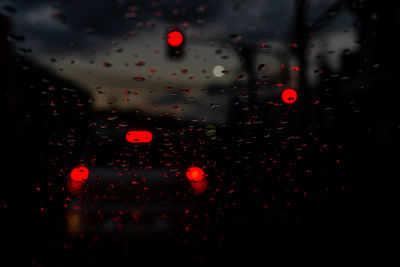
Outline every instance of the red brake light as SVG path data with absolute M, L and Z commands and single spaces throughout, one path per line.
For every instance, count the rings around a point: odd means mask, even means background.
M 204 172 L 201 168 L 195 167 L 191 167 L 187 169 L 186 176 L 189 181 L 193 181 L 196 182 L 200 181 L 204 179 Z
M 126 135 L 126 140 L 131 143 L 147 143 L 152 141 L 152 136 L 151 132 L 147 131 L 129 131 Z
M 88 168 L 84 167 L 77 167 L 72 170 L 70 175 L 71 179 L 72 180 L 77 182 L 81 182 L 87 179 L 89 175 L 89 171 Z

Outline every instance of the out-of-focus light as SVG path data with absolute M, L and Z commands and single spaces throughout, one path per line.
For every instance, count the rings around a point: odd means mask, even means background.
M 68 224 L 71 230 L 77 230 L 79 228 L 80 224 L 80 216 L 77 214 L 72 214 L 68 219 Z
M 80 195 L 83 189 L 83 181 L 75 181 L 71 179 L 70 178 L 67 182 L 67 188 L 70 193 L 74 195 Z
M 208 184 L 208 183 L 207 179 L 203 179 L 199 181 L 191 181 L 190 184 L 190 190 L 192 194 L 198 195 L 203 193 L 207 190 Z
M 215 67 L 214 65 L 212 72 L 214 76 L 218 78 L 223 77 L 225 73 L 224 74 L 225 69 L 224 67 L 220 65 L 216 65 Z
M 203 180 L 204 178 L 204 172 L 201 168 L 197 167 L 191 167 L 187 169 L 186 176 L 189 181 L 197 182 Z
M 183 42 L 183 37 L 182 33 L 176 30 L 173 31 L 168 33 L 167 40 L 168 44 L 171 46 L 175 47 L 180 46 Z
M 151 132 L 147 131 L 129 131 L 126 135 L 126 140 L 131 143 L 147 143 L 152 141 L 152 136 Z
M 78 213 L 67 214 L 67 224 L 68 230 L 70 235 L 75 236 L 81 233 L 82 231 L 81 217 Z
M 206 126 L 204 131 L 207 136 L 212 136 L 216 135 L 216 126 L 212 124 L 210 124 Z
M 87 179 L 89 175 L 89 172 L 88 168 L 84 167 L 77 167 L 72 170 L 70 175 L 71 179 L 72 180 L 76 182 L 81 182 Z
M 297 99 L 297 93 L 294 89 L 288 88 L 283 91 L 281 95 L 282 99 L 285 103 L 290 104 L 294 103 Z

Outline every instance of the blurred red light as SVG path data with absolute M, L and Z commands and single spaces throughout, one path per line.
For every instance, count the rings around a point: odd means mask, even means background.
M 126 135 L 126 140 L 131 143 L 147 143 L 152 141 L 152 136 L 151 132 L 147 131 L 129 131 Z
M 182 33 L 176 30 L 174 31 L 173 31 L 168 34 L 167 41 L 169 45 L 175 47 L 180 46 L 183 42 L 183 37 Z
M 195 167 L 191 167 L 187 169 L 186 176 L 188 180 L 196 182 L 200 181 L 204 179 L 204 172 L 201 168 Z
M 69 192 L 75 195 L 79 195 L 82 191 L 83 181 L 77 181 L 70 179 L 67 182 L 67 188 Z
M 190 181 L 190 190 L 192 194 L 198 195 L 203 193 L 207 190 L 208 184 L 208 183 L 207 179 L 204 179 L 200 181 Z
M 89 171 L 88 168 L 84 167 L 75 167 L 71 172 L 71 176 L 70 174 L 71 180 L 78 182 L 81 182 L 87 179 L 89 175 Z
M 297 99 L 297 93 L 294 89 L 288 88 L 283 91 L 281 95 L 282 99 L 285 103 L 290 104 L 294 103 Z

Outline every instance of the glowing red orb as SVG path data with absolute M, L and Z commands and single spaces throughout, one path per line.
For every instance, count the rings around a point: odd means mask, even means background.
M 297 93 L 294 89 L 288 88 L 283 91 L 281 95 L 282 99 L 285 103 L 290 104 L 294 103 L 297 99 Z
M 126 135 L 126 140 L 131 143 L 146 143 L 151 142 L 152 138 L 152 136 L 151 132 L 147 131 L 129 131 Z
M 191 167 L 187 169 L 186 176 L 189 181 L 197 182 L 203 180 L 204 178 L 204 172 L 201 168 L 195 167 Z
M 89 171 L 88 168 L 84 167 L 77 167 L 72 170 L 70 175 L 71 179 L 72 180 L 77 182 L 81 182 L 87 179 L 89 175 Z
M 190 192 L 196 195 L 202 194 L 203 193 L 207 190 L 208 184 L 208 183 L 207 179 L 204 179 L 200 181 L 190 181 Z
M 171 32 L 170 32 L 167 37 L 167 41 L 169 45 L 175 47 L 180 46 L 183 42 L 183 37 L 182 33 L 176 30 Z

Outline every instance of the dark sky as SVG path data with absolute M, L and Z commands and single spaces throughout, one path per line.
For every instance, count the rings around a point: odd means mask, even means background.
M 149 97 L 157 99 L 157 96 L 148 96 L 149 87 L 159 89 L 171 79 L 171 73 L 180 73 L 181 69 L 188 68 L 199 77 L 204 76 L 198 68 L 207 69 L 210 73 L 215 65 L 222 65 L 227 68 L 231 65 L 240 65 L 232 55 L 228 61 L 215 61 L 215 48 L 207 42 L 201 43 L 187 42 L 194 50 L 198 50 L 201 57 L 208 60 L 208 64 L 193 64 L 195 58 L 171 65 L 163 56 L 163 34 L 169 26 L 184 27 L 190 40 L 193 35 L 197 35 L 196 40 L 202 39 L 207 40 L 214 39 L 223 41 L 218 44 L 234 42 L 239 39 L 244 43 L 259 45 L 264 42 L 275 44 L 272 49 L 274 54 L 281 48 L 287 49 L 294 38 L 294 31 L 297 1 L 289 0 L 251 0 L 243 1 L 221 0 L 143 0 L 139 1 L 117 0 L 78 0 L 59 1 L 41 0 L 9 0 L 0 4 L 1 12 L 9 15 L 13 24 L 13 32 L 18 37 L 13 39 L 15 47 L 31 51 L 27 56 L 40 65 L 45 66 L 60 75 L 79 84 L 97 96 L 95 89 L 100 86 L 109 92 L 110 99 L 103 99 L 104 103 L 120 98 L 120 94 L 115 96 L 111 92 L 118 94 L 121 89 L 132 85 L 132 75 L 149 75 L 147 67 L 159 70 L 152 76 L 135 89 L 142 92 L 138 97 L 152 109 L 153 105 L 144 101 Z M 345 5 L 337 11 L 329 13 L 329 19 L 320 32 L 322 37 L 315 41 L 315 55 L 328 49 L 341 51 L 345 48 L 353 48 L 354 40 L 352 35 L 343 34 L 345 28 L 354 28 L 354 18 Z M 307 18 L 306 25 L 313 25 L 329 8 L 340 0 L 311 0 L 306 7 Z M 137 61 L 146 59 L 148 65 L 144 68 L 134 68 Z M 314 76 L 314 57 L 310 57 L 310 75 Z M 189 83 L 194 88 L 201 88 L 201 83 L 194 84 L 199 80 L 195 79 Z M 105 68 L 100 65 L 104 61 L 112 63 L 112 68 Z M 188 82 L 183 74 L 173 81 Z M 204 99 L 205 106 L 209 107 L 211 98 L 216 98 L 211 96 Z M 337 57 L 328 59 L 334 65 L 340 63 Z M 225 78 L 236 75 L 233 66 Z M 206 109 L 200 105 L 197 110 L 191 105 L 193 113 Z M 290 61 L 290 53 L 285 52 L 284 57 Z M 218 113 L 210 110 L 209 118 Z M 160 54 L 154 54 L 154 49 L 160 50 Z M 116 52 L 119 48 L 123 49 L 123 53 Z M 127 61 L 130 67 L 124 66 Z M 157 103 L 162 111 L 161 103 Z M 281 70 L 271 69 L 270 72 Z M 324 44 L 325 40 L 330 46 Z M 188 107 L 185 112 L 190 112 Z
M 71 42 L 84 46 L 92 45 L 87 39 L 90 34 L 109 39 L 117 39 L 123 36 L 132 36 L 132 32 L 138 33 L 146 28 L 146 23 L 151 22 L 152 27 L 165 27 L 169 25 L 189 25 L 189 29 L 210 36 L 216 36 L 220 38 L 228 38 L 233 35 L 239 35 L 249 41 L 264 39 L 290 39 L 294 22 L 294 17 L 296 9 L 296 1 L 288 0 L 254 0 L 242 1 L 220 0 L 176 0 L 172 1 L 160 0 L 138 1 L 117 0 L 101 1 L 96 0 L 80 1 L 76 0 L 60 1 L 38 0 L 32 1 L 26 0 L 4 1 L 2 11 L 12 17 L 15 34 L 25 37 L 27 42 L 39 43 L 47 49 L 60 48 L 68 49 Z M 337 1 L 326 1 L 314 0 L 308 2 L 308 23 L 312 24 L 320 15 Z M 340 12 L 331 14 L 332 18 L 328 28 L 339 28 L 352 27 L 354 23 L 352 16 L 343 8 Z

